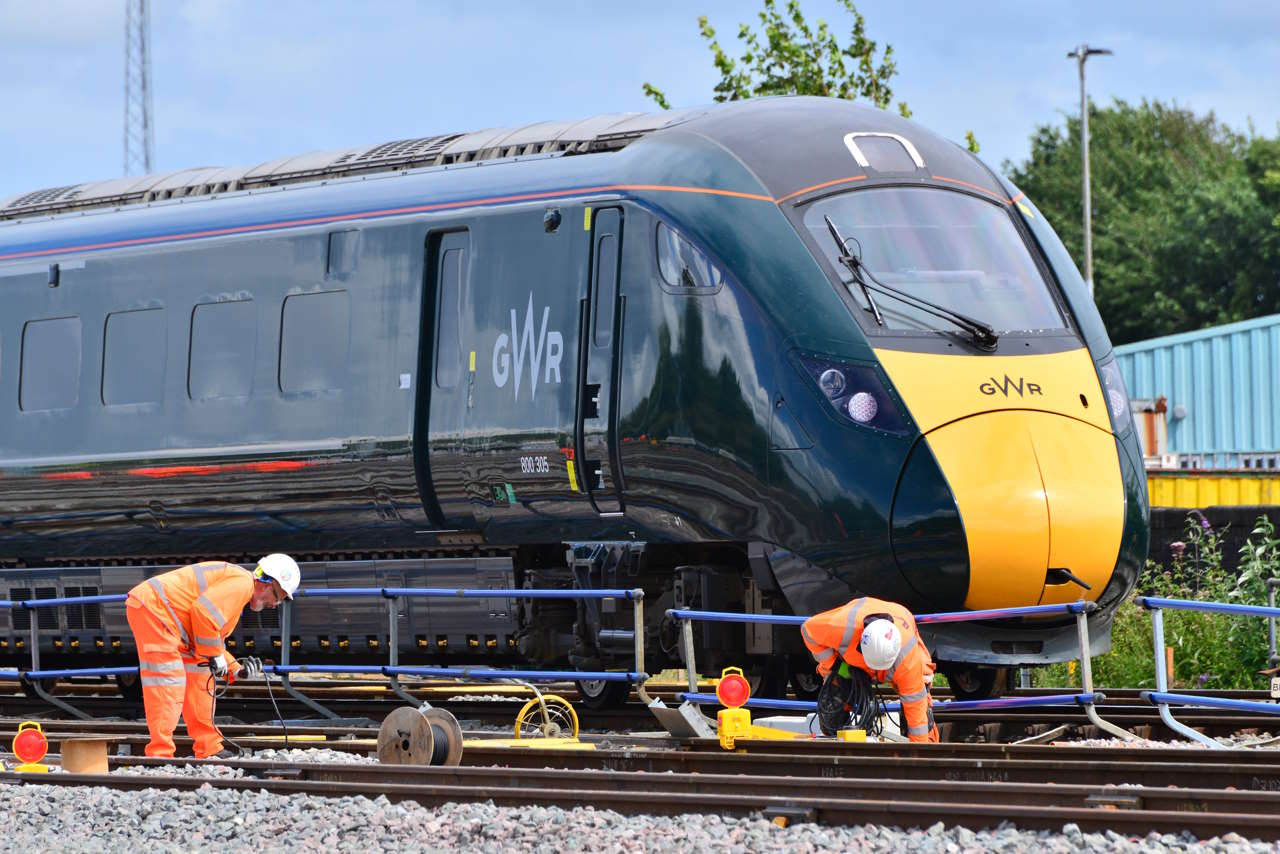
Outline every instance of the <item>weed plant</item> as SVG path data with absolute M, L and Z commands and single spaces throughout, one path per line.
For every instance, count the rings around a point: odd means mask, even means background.
M 1154 655 L 1150 614 L 1136 601 L 1139 595 L 1242 604 L 1266 605 L 1266 579 L 1280 576 L 1280 543 L 1275 526 L 1265 514 L 1258 519 L 1245 545 L 1241 547 L 1238 570 L 1233 571 L 1223 566 L 1222 537 L 1199 512 L 1188 514 L 1185 541 L 1173 544 L 1174 557 L 1168 568 L 1148 560 L 1132 595 L 1117 609 L 1113 623 L 1111 651 L 1092 660 L 1095 687 L 1155 688 Z M 1264 689 L 1269 682 L 1257 672 L 1267 666 L 1267 621 L 1263 618 L 1189 611 L 1164 610 L 1165 645 L 1174 649 L 1170 689 Z M 1037 669 L 1033 674 L 1033 684 L 1039 687 L 1080 687 L 1080 673 L 1075 661 Z

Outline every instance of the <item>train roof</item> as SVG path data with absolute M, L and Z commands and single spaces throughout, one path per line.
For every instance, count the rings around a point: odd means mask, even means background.
M 576 121 L 542 122 L 520 127 L 496 128 L 399 140 L 372 145 L 288 156 L 249 166 L 191 168 L 172 172 L 119 178 L 54 187 L 19 194 L 0 200 L 0 219 L 12 219 L 199 196 L 371 174 L 537 154 L 580 154 L 616 151 L 651 132 L 680 123 L 698 110 L 686 110 L 653 114 L 613 113 Z
M 830 98 L 780 97 L 648 114 L 612 113 L 575 121 L 551 122 L 400 140 L 367 146 L 285 157 L 250 166 L 206 167 L 48 188 L 0 199 L 0 221 L 214 196 L 240 191 L 527 156 L 560 157 L 617 152 L 668 129 L 683 129 L 706 137 L 743 163 L 779 202 L 833 184 L 894 175 L 904 179 L 949 182 L 1006 198 L 994 176 L 969 152 L 916 124 L 878 109 Z

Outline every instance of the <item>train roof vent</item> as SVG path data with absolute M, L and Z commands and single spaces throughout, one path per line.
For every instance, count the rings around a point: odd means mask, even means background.
M 530 155 L 568 155 L 616 151 L 650 133 L 678 124 L 702 114 L 703 109 L 651 113 L 612 113 L 577 121 L 543 122 L 515 128 L 498 128 L 393 141 L 370 146 L 288 156 L 251 166 L 197 168 L 162 174 L 61 186 L 0 199 L 0 220 L 64 213 L 89 209 L 130 205 L 361 175 Z

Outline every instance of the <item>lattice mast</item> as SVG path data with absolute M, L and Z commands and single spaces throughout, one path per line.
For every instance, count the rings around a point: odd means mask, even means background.
M 125 85 L 123 155 L 125 175 L 151 173 L 154 161 L 154 135 L 150 54 L 149 49 L 150 29 L 149 0 L 125 0 Z

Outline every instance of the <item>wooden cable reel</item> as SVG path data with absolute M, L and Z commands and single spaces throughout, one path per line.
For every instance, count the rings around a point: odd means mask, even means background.
M 459 766 L 462 753 L 462 731 L 455 717 L 445 710 L 432 708 L 416 708 L 405 706 L 394 710 L 383 720 L 378 737 L 378 758 L 383 764 L 412 765 Z

